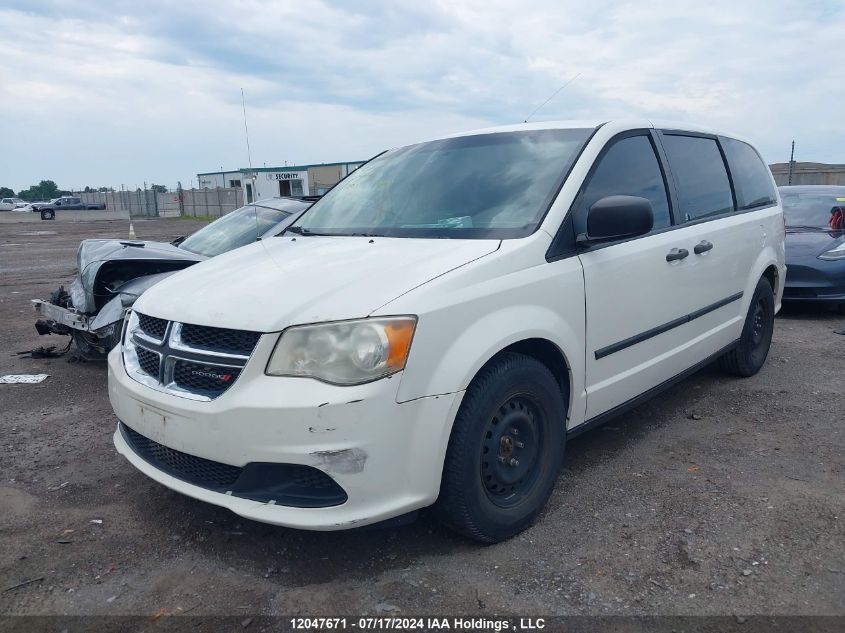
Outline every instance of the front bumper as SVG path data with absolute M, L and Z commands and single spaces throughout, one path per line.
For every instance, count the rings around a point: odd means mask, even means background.
M 177 492 L 226 508 L 243 517 L 267 523 L 305 529 L 334 530 L 375 523 L 430 505 L 437 498 L 446 446 L 462 392 L 421 398 L 401 404 L 395 402 L 401 375 L 354 387 L 337 387 L 309 379 L 264 376 L 262 359 L 268 357 L 276 336 L 264 336 L 256 348 L 253 357 L 230 390 L 210 402 L 195 401 L 151 389 L 129 378 L 124 370 L 119 346 L 109 354 L 109 397 L 118 419 L 130 429 L 154 442 L 184 454 L 239 468 L 256 463 L 301 465 L 315 468 L 331 477 L 347 496 L 346 502 L 328 507 L 293 507 L 270 501 L 257 501 L 191 483 L 154 466 L 133 449 L 119 427 L 113 438 L 117 450 L 146 475 Z
M 783 299 L 787 302 L 820 302 L 845 303 L 845 260 L 833 261 L 816 260 L 811 265 L 795 263 L 789 263 Z
M 52 304 L 48 301 L 44 300 L 33 299 L 31 302 L 38 313 L 43 316 L 61 326 L 82 331 L 90 331 L 88 317 L 80 312 Z

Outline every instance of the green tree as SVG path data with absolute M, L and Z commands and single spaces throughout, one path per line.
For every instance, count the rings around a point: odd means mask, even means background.
M 151 184 L 150 189 L 155 192 L 158 193 L 167 193 L 168 191 L 167 187 L 163 185 L 153 184 Z
M 13 197 L 15 196 L 15 192 L 11 189 L 7 187 L 0 187 L 0 197 Z
M 41 180 L 38 185 L 33 185 L 28 189 L 19 192 L 19 197 L 27 201 L 48 200 L 59 196 L 60 192 L 56 183 L 51 180 Z

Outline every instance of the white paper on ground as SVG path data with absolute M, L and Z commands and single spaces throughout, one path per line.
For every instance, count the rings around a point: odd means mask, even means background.
M 17 384 L 21 383 L 30 384 L 36 384 L 45 380 L 50 375 L 46 374 L 20 374 L 14 375 L 8 375 L 0 376 L 0 384 Z

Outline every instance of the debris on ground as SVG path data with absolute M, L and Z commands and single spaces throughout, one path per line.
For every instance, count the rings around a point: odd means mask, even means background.
M 32 579 L 28 580 L 18 583 L 3 590 L 4 593 L 19 588 L 38 582 L 43 581 L 45 577 L 39 577 Z
M 44 381 L 50 375 L 46 374 L 10 374 L 8 375 L 0 376 L 0 384 L 37 384 Z
M 64 348 L 57 350 L 55 345 L 49 345 L 39 346 L 30 350 L 16 352 L 16 356 L 26 357 L 34 359 L 54 358 L 58 358 L 66 354 L 70 349 L 72 342 L 72 338 Z

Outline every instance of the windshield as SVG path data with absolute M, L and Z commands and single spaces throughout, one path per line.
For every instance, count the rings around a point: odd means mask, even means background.
M 236 210 L 215 221 L 186 238 L 178 247 L 205 256 L 212 257 L 255 241 L 271 228 L 289 216 L 289 212 L 269 207 L 252 204 Z
M 819 192 L 788 192 L 781 190 L 782 202 L 787 226 L 800 226 L 817 227 L 826 229 L 837 228 L 833 223 L 837 217 L 836 210 L 845 208 L 845 186 L 839 190 L 831 190 Z
M 484 238 L 502 239 L 526 236 L 536 230 L 578 153 L 592 132 L 591 129 L 560 129 L 486 134 L 452 138 L 414 145 L 387 152 L 361 167 L 337 185 L 298 221 L 293 230 L 305 234 L 385 236 L 396 237 Z

